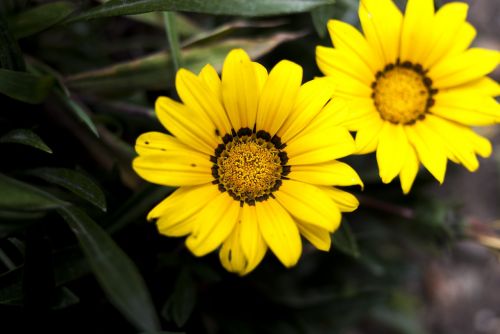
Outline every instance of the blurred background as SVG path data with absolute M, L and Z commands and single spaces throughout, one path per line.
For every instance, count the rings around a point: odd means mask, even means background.
M 349 188 L 361 201 L 360 209 L 346 215 L 340 230 L 333 235 L 332 251 L 323 254 L 306 243 L 299 265 L 288 271 L 269 253 L 256 271 L 243 278 L 227 273 L 219 263 L 217 253 L 197 259 L 186 250 L 182 239 L 159 236 L 153 223 L 146 222 L 146 212 L 175 189 L 145 184 L 130 168 L 136 136 L 151 130 L 164 131 L 154 116 L 154 101 L 160 94 L 175 97 L 174 73 L 165 20 L 163 7 L 150 7 L 163 2 L 185 11 L 168 14 L 169 25 L 176 28 L 180 44 L 182 66 L 197 72 L 208 62 L 220 70 L 223 59 L 231 48 L 241 47 L 269 69 L 281 59 L 293 60 L 304 67 L 304 81 L 321 75 L 315 63 L 315 45 L 332 45 L 325 30 L 328 19 L 338 18 L 358 26 L 357 15 L 358 0 L 243 1 L 143 0 L 129 12 L 120 7 L 99 7 L 104 1 L 0 0 L 0 93 L 0 146 L 2 154 L 0 169 L 0 333 L 50 332 L 55 333 L 141 333 L 330 334 L 387 333 L 500 334 L 500 132 L 498 126 L 476 129 L 494 143 L 493 157 L 481 160 L 479 170 L 474 174 L 449 162 L 445 183 L 441 186 L 422 169 L 411 194 L 403 197 L 398 182 L 383 186 L 379 180 L 374 154 L 344 159 L 360 173 L 366 189 Z M 475 0 L 470 3 L 469 20 L 479 31 L 474 46 L 500 50 L 500 1 Z M 500 79 L 499 68 L 491 76 Z M 405 0 L 396 1 L 404 9 Z M 437 8 L 446 1 L 435 1 Z

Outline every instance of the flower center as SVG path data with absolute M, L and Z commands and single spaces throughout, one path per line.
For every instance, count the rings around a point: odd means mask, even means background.
M 212 168 L 212 173 L 215 179 L 213 183 L 218 184 L 221 191 L 227 191 L 235 200 L 252 205 L 257 201 L 262 201 L 272 197 L 272 193 L 280 187 L 282 178 L 289 172 L 290 168 L 285 165 L 288 160 L 286 153 L 282 151 L 284 147 L 278 137 L 270 138 L 269 134 L 264 131 L 254 132 L 247 128 L 239 130 L 237 134 L 233 135 L 226 134 L 223 138 L 224 144 L 219 145 L 211 159 L 214 164 Z
M 432 96 L 438 92 L 432 88 L 432 80 L 426 76 L 424 71 L 421 65 L 406 61 L 401 64 L 390 64 L 385 67 L 383 71 L 379 71 L 376 76 L 376 80 L 372 85 L 373 91 L 372 96 L 375 105 L 382 119 L 397 124 L 412 124 L 419 120 L 424 119 L 428 110 L 434 103 Z

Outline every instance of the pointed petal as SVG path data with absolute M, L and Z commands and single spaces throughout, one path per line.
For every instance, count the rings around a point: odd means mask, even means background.
M 287 267 L 291 267 L 296 264 L 302 252 L 302 244 L 298 228 L 295 222 L 284 208 L 273 199 L 257 203 L 256 208 L 257 219 L 261 233 L 268 246 L 281 262 Z
M 265 130 L 272 136 L 276 133 L 291 112 L 301 85 L 302 77 L 302 68 L 298 65 L 289 61 L 283 60 L 278 63 L 271 71 L 263 89 L 259 103 L 256 124 L 258 130 Z
M 431 130 L 425 124 L 425 122 L 418 122 L 411 126 L 406 126 L 405 130 L 408 136 L 409 141 L 416 151 L 419 159 L 425 167 L 441 184 L 443 183 L 446 171 L 447 159 L 446 152 L 442 145 L 440 138 Z
M 318 187 L 322 190 L 336 203 L 341 212 L 351 212 L 357 209 L 359 205 L 359 202 L 355 196 L 348 192 L 338 189 L 334 187 Z
M 289 212 L 298 219 L 313 225 L 318 226 L 329 231 L 333 231 L 339 226 L 341 218 L 340 211 L 336 205 L 320 188 L 306 183 L 289 180 L 284 180 L 278 191 L 274 193 L 277 201 Z
M 408 0 L 402 26 L 401 47 L 400 57 L 401 61 L 410 61 L 414 63 L 421 63 L 428 48 L 428 40 L 432 33 L 434 14 L 434 4 L 433 0 Z
M 160 154 L 140 156 L 134 159 L 132 165 L 137 174 L 147 181 L 161 185 L 172 186 L 182 186 L 197 185 L 205 183 L 210 183 L 213 179 L 211 172 L 211 168 L 212 164 L 209 160 L 208 156 L 199 153 L 192 150 L 185 150 L 183 151 L 174 151 L 164 152 Z
M 176 138 L 170 135 L 158 132 L 149 132 L 142 134 L 137 138 L 135 148 L 136 152 L 140 155 L 152 155 L 160 154 L 166 151 L 184 151 L 192 149 L 182 143 Z
M 355 56 L 350 52 L 345 52 L 338 49 L 331 48 L 320 46 L 316 47 L 316 61 L 321 72 L 328 76 L 334 76 L 339 72 L 343 73 L 369 85 L 375 80 L 375 74 L 361 59 Z
M 221 133 L 230 133 L 231 126 L 228 118 L 219 98 L 212 91 L 200 78 L 188 70 L 181 69 L 177 72 L 176 79 L 176 85 L 177 91 L 184 104 L 192 111 L 193 117 L 192 122 L 196 121 L 207 125 L 207 131 L 214 135 L 218 132 Z
M 354 152 L 355 148 L 354 141 L 350 133 L 345 128 L 339 127 L 330 127 L 330 128 L 305 131 L 290 141 L 285 149 L 289 158 L 288 165 L 295 165 L 314 164 L 329 161 L 346 156 Z
M 442 93 L 438 93 L 435 97 L 435 105 L 431 108 L 430 112 L 441 117 L 467 125 L 485 125 L 494 124 L 500 121 L 500 106 L 493 97 L 469 93 L 465 90 L 454 89 Z
M 244 275 L 250 272 L 262 261 L 267 250 L 267 245 L 264 240 L 260 231 L 257 219 L 256 207 L 252 206 L 244 205 L 242 209 L 240 236 L 240 241 L 243 252 L 247 260 L 247 265 L 244 271 Z
M 220 193 L 215 185 L 211 184 L 206 184 L 200 186 L 182 187 L 177 189 L 169 196 L 157 205 L 148 213 L 147 218 L 149 220 L 155 219 L 161 217 L 167 217 L 169 221 L 181 221 L 195 214 L 203 207 L 214 197 Z
M 214 97 L 216 97 L 218 101 L 222 104 L 221 81 L 217 72 L 213 66 L 208 64 L 203 67 L 198 76 L 205 84 L 208 89 L 210 90 Z
M 434 18 L 432 34 L 428 43 L 429 47 L 426 55 L 423 59 L 422 67 L 426 68 L 430 68 L 439 61 L 447 57 L 454 44 L 458 42 L 456 37 L 461 38 L 458 34 L 462 28 L 467 16 L 468 7 L 467 3 L 455 2 L 444 4 L 439 10 L 438 10 Z
M 379 173 L 381 178 L 384 183 L 390 183 L 400 172 L 406 160 L 406 156 L 409 149 L 410 149 L 407 137 L 402 124 L 395 125 L 386 121 L 380 133 L 379 142 L 376 154 L 377 161 L 379 168 Z
M 223 242 L 224 242 L 232 231 L 238 219 L 240 212 L 239 202 L 235 201 L 226 193 L 220 193 L 214 198 L 203 208 L 199 212 L 196 216 L 194 223 L 194 228 L 192 234 L 186 240 L 186 245 L 195 256 L 202 256 L 207 254 L 216 249 Z
M 435 65 L 429 70 L 428 75 L 433 81 L 433 86 L 439 89 L 448 87 L 457 86 L 481 78 L 494 70 L 498 65 L 500 61 L 500 52 L 492 50 L 473 48 L 453 57 L 450 57 Z
M 401 27 L 403 19 L 402 14 L 392 0 L 362 0 L 359 9 L 359 15 L 363 30 L 367 40 L 371 47 L 378 52 L 386 64 L 391 63 L 395 63 L 399 55 Z
M 317 226 L 312 225 L 302 222 L 298 222 L 298 227 L 301 235 L 309 241 L 313 246 L 322 251 L 329 251 L 331 246 L 331 236 L 330 232 Z
M 406 155 L 406 159 L 400 173 L 400 181 L 402 189 L 404 194 L 408 194 L 410 191 L 418 172 L 420 163 L 419 163 L 417 155 L 414 148 L 410 147 Z
M 167 129 L 177 138 L 183 143 L 198 151 L 208 154 L 213 154 L 214 150 L 218 144 L 218 138 L 215 133 L 216 128 L 211 122 L 199 120 L 195 122 L 196 114 L 185 106 L 167 97 L 159 97 L 156 101 L 155 108 L 157 116 L 162 125 Z
M 375 73 L 384 67 L 384 59 L 374 50 L 372 48 L 364 37 L 356 28 L 349 24 L 338 20 L 330 20 L 327 25 L 328 30 L 334 47 L 344 52 L 349 53 L 360 59 L 370 68 L 373 73 Z
M 333 185 L 344 186 L 359 185 L 363 187 L 363 183 L 354 169 L 345 163 L 337 161 L 325 162 L 327 163 L 308 165 L 304 165 L 292 166 L 291 171 L 288 176 L 289 178 L 294 180 L 317 185 Z
M 278 132 L 278 136 L 282 139 L 282 142 L 287 142 L 305 128 L 322 110 L 322 109 L 332 96 L 335 87 L 332 82 L 332 81 L 325 78 L 320 78 L 308 82 L 301 86 L 299 90 L 298 95 L 289 118 L 288 117 Z
M 259 88 L 255 65 L 251 61 L 249 57 L 243 49 L 234 49 L 229 53 L 224 62 L 222 73 L 222 94 L 224 105 L 232 123 L 233 127 L 236 131 L 241 128 L 253 128 L 255 121 L 259 99 Z
M 355 142 L 356 148 L 355 154 L 365 154 L 373 152 L 376 150 L 379 143 L 379 137 L 385 122 L 381 120 L 379 115 L 374 113 L 367 122 L 360 126 L 356 134 Z
M 246 259 L 243 252 L 240 242 L 241 226 L 238 222 L 229 236 L 223 243 L 221 248 L 219 252 L 219 257 L 222 264 L 224 268 L 230 272 L 236 273 L 242 275 L 244 274 L 247 263 Z

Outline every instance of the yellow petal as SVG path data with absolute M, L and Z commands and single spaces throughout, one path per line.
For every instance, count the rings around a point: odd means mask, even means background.
M 477 34 L 476 30 L 469 22 L 464 22 L 460 28 L 457 32 L 455 37 L 454 42 L 450 47 L 445 59 L 444 57 L 441 61 L 446 61 L 446 58 L 457 55 L 463 52 L 468 48 L 469 48 L 475 38 Z
M 199 186 L 183 187 L 179 188 L 153 208 L 148 214 L 147 219 L 150 220 L 158 218 L 163 216 L 168 218 L 167 221 L 180 221 L 184 220 L 198 212 L 203 207 L 214 197 L 220 193 L 216 185 L 209 184 Z
M 429 47 L 428 54 L 423 58 L 423 62 L 421 65 L 425 68 L 429 68 L 439 61 L 447 56 L 455 43 L 457 42 L 457 34 L 462 28 L 467 16 L 468 7 L 467 3 L 453 2 L 444 5 L 438 10 L 434 18 L 432 34 L 428 43 Z
M 219 252 L 219 257 L 222 264 L 224 268 L 230 272 L 237 273 L 241 275 L 245 272 L 246 260 L 240 244 L 240 238 L 241 230 L 240 223 L 238 222 L 229 236 L 223 243 L 221 248 Z
M 267 250 L 267 246 L 259 229 L 257 218 L 256 207 L 252 206 L 244 205 L 242 209 L 240 232 L 240 241 L 243 252 L 247 260 L 247 265 L 244 271 L 244 275 L 250 272 L 262 261 Z
M 362 0 L 359 9 L 359 15 L 363 30 L 367 40 L 371 47 L 379 53 L 381 58 L 385 60 L 385 63 L 395 63 L 399 55 L 400 35 L 402 20 L 402 14 L 392 0 Z
M 321 72 L 328 76 L 335 76 L 339 71 L 369 85 L 375 80 L 375 76 L 371 69 L 360 59 L 356 57 L 350 52 L 343 52 L 342 50 L 320 46 L 316 47 L 316 61 Z
M 137 138 L 135 148 L 136 152 L 140 155 L 159 154 L 166 151 L 182 151 L 191 150 L 190 148 L 182 143 L 176 138 L 170 135 L 158 132 L 149 132 L 141 135 Z
M 195 217 L 193 216 L 187 218 L 183 220 L 172 220 L 164 216 L 163 216 L 158 219 L 156 223 L 158 231 L 160 234 L 172 237 L 180 237 L 185 236 L 193 232 Z
M 231 126 L 220 100 L 204 82 L 198 76 L 187 70 L 181 69 L 177 72 L 176 79 L 176 86 L 178 94 L 184 103 L 192 112 L 192 122 L 196 121 L 206 125 L 207 128 L 213 132 L 212 135 L 219 133 L 230 133 Z
M 198 76 L 205 84 L 205 85 L 217 99 L 222 104 L 221 81 L 217 72 L 213 66 L 208 64 L 203 67 Z
M 290 114 L 300 88 L 302 77 L 302 68 L 298 65 L 289 61 L 283 60 L 278 63 L 271 71 L 263 89 L 259 103 L 256 124 L 258 130 L 265 130 L 272 136 L 276 133 L 286 119 Z
M 308 224 L 304 222 L 298 222 L 298 227 L 301 235 L 309 241 L 313 246 L 322 251 L 329 251 L 331 246 L 331 236 L 330 232 L 326 230 L 316 226 Z
M 214 198 L 203 208 L 199 212 L 196 216 L 194 223 L 194 228 L 192 233 L 186 240 L 186 245 L 195 256 L 202 256 L 216 249 L 223 242 L 224 242 L 232 231 L 238 219 L 240 212 L 239 202 L 235 201 L 226 193 L 220 193 Z
M 224 62 L 222 73 L 222 94 L 224 105 L 232 123 L 233 127 L 236 131 L 241 128 L 248 128 L 252 129 L 255 121 L 259 99 L 259 91 L 258 80 L 254 64 L 243 49 L 234 49 L 229 53 Z
M 435 105 L 431 108 L 430 112 L 453 121 L 468 125 L 487 125 L 497 123 L 500 119 L 500 106 L 493 97 L 469 93 L 465 90 L 458 90 L 451 90 L 442 93 L 438 93 L 435 97 Z
M 379 142 L 380 133 L 385 122 L 381 120 L 379 115 L 374 113 L 370 118 L 369 121 L 364 124 L 364 126 L 358 128 L 358 132 L 356 133 L 355 142 L 356 147 L 355 154 L 365 154 L 373 152 L 376 150 Z
M 400 172 L 406 160 L 407 153 L 410 148 L 406 134 L 402 124 L 395 125 L 386 121 L 380 133 L 378 146 L 376 154 L 380 177 L 384 183 L 390 183 Z
M 213 154 L 218 144 L 218 138 L 215 132 L 216 129 L 211 122 L 205 121 L 194 121 L 196 114 L 183 105 L 167 97 L 159 97 L 156 101 L 155 109 L 158 118 L 162 125 L 167 129 L 177 138 L 183 143 L 198 151 L 208 154 Z
M 414 63 L 422 63 L 423 57 L 427 52 L 429 45 L 429 38 L 432 34 L 432 25 L 434 17 L 434 4 L 433 0 L 408 0 L 402 26 L 401 39 L 401 50 L 400 57 L 401 61 L 410 61 Z
M 488 140 L 475 134 L 469 127 L 463 126 L 453 122 L 448 121 L 432 115 L 428 115 L 426 118 L 426 122 L 431 129 L 441 137 L 444 145 L 447 150 L 449 155 L 463 165 L 470 171 L 475 171 L 480 166 L 475 154 L 477 150 L 488 156 L 491 154 L 491 145 Z
M 320 112 L 332 95 L 335 87 L 331 80 L 326 80 L 326 78 L 321 78 L 310 81 L 301 86 L 290 116 L 279 130 L 277 135 L 281 138 L 282 142 L 287 142 L 307 126 Z
M 335 96 L 347 98 L 359 97 L 364 98 L 369 98 L 372 93 L 371 83 L 369 80 L 365 80 L 361 81 L 357 78 L 343 72 L 338 71 L 334 71 L 332 76 L 328 77 L 335 83 L 336 87 L 335 92 Z
M 443 183 L 446 171 L 447 158 L 446 157 L 446 152 L 442 145 L 441 140 L 434 132 L 425 125 L 425 122 L 418 122 L 411 126 L 406 126 L 405 130 L 408 136 L 409 141 L 416 151 L 419 159 L 427 170 L 441 183 Z
M 197 185 L 211 182 L 213 179 L 211 172 L 212 163 L 209 161 L 209 157 L 191 150 L 185 150 L 183 151 L 174 151 L 164 152 L 161 154 L 140 156 L 134 159 L 132 165 L 137 174 L 147 181 L 161 185 L 174 186 L 182 186 Z
M 350 133 L 345 128 L 339 127 L 331 127 L 326 129 L 305 131 L 290 141 L 285 149 L 289 158 L 288 164 L 293 165 L 298 165 L 319 163 L 329 161 L 346 156 L 354 152 L 355 148 L 354 141 Z
M 334 187 L 318 187 L 322 190 L 336 203 L 341 212 L 351 212 L 357 209 L 359 205 L 359 202 L 355 196 L 348 192 L 339 189 Z
M 320 188 L 306 183 L 289 180 L 284 180 L 279 190 L 274 193 L 277 201 L 289 212 L 298 219 L 313 225 L 318 226 L 329 231 L 333 231 L 340 225 L 341 215 L 339 210 L 336 205 Z
M 417 155 L 414 148 L 410 147 L 407 152 L 406 156 L 406 160 L 401 170 L 400 175 L 400 180 L 402 189 L 404 194 L 408 194 L 410 191 L 414 181 L 418 172 L 420 163 L 419 163 Z
M 266 68 L 260 64 L 256 62 L 252 62 L 257 79 L 258 95 L 260 96 L 262 89 L 263 89 L 268 77 L 268 73 Z
M 292 166 L 291 171 L 288 176 L 291 179 L 317 185 L 332 185 L 345 186 L 358 185 L 363 186 L 363 183 L 354 169 L 345 163 L 337 161 L 325 162 L 327 163 L 308 165 L 304 165 Z
M 353 57 L 356 57 L 360 59 L 371 69 L 372 73 L 375 73 L 385 66 L 384 60 L 374 51 L 360 32 L 350 24 L 336 20 L 330 20 L 327 25 L 332 42 L 335 47 L 336 48 L 345 52 L 351 53 Z
M 302 252 L 302 244 L 298 228 L 295 222 L 280 204 L 272 199 L 257 203 L 256 208 L 257 219 L 261 233 L 268 246 L 281 262 L 287 267 L 291 267 L 296 264 Z
M 495 97 L 500 95 L 500 85 L 494 80 L 488 77 L 482 77 L 482 78 L 475 80 L 459 86 L 453 88 L 461 91 L 461 93 L 489 96 Z
M 500 52 L 492 50 L 473 48 L 453 57 L 450 57 L 435 65 L 429 70 L 428 75 L 433 81 L 433 86 L 439 89 L 453 86 L 457 86 L 480 78 L 493 71 L 497 66 L 500 60 Z

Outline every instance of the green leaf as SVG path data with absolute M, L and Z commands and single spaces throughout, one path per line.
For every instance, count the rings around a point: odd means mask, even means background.
M 0 68 L 10 69 L 16 71 L 24 71 L 26 67 L 22 53 L 17 42 L 12 35 L 7 22 L 0 10 Z M 0 3 L 4 3 L 2 0 Z
M 76 7 L 75 5 L 69 2 L 59 1 L 38 6 L 25 11 L 15 16 L 9 20 L 9 26 L 13 34 L 17 38 L 23 38 L 40 32 L 58 23 L 75 11 Z
M 33 147 L 48 153 L 53 153 L 51 149 L 48 147 L 38 135 L 32 131 L 28 129 L 15 129 L 0 137 L 0 143 L 13 143 L 25 145 Z
M 14 71 L 4 69 L 0 69 L 0 93 L 4 94 L 14 99 L 28 103 L 37 104 L 43 102 L 53 86 L 55 81 L 51 76 L 38 76 L 30 73 Z
M 167 52 L 161 52 L 152 55 L 115 65 L 102 69 L 74 75 L 65 79 L 66 83 L 71 88 L 88 92 L 98 92 L 104 94 L 113 92 L 122 94 L 137 89 L 167 89 L 173 82 L 174 74 L 171 68 L 170 57 Z M 270 51 L 281 43 L 299 38 L 304 33 L 277 33 L 265 38 L 243 39 L 229 39 L 206 45 L 202 45 L 182 50 L 183 67 L 197 73 L 208 63 L 212 64 L 219 72 L 225 58 L 230 50 L 241 47 L 247 51 L 252 59 L 256 59 Z
M 358 246 L 354 236 L 351 231 L 349 224 L 346 220 L 343 220 L 341 225 L 337 231 L 332 235 L 332 243 L 333 247 L 350 256 L 357 258 L 361 255 L 360 254 Z
M 319 6 L 334 3 L 334 0 L 255 0 L 251 1 L 247 0 L 220 0 L 216 1 L 194 0 L 111 0 L 103 4 L 92 8 L 70 19 L 69 22 L 115 16 L 137 14 L 158 11 L 181 11 L 202 13 L 218 15 L 226 15 L 247 16 L 252 17 L 277 15 L 307 12 Z
M 325 5 L 316 8 L 311 11 L 311 15 L 314 27 L 315 27 L 316 31 L 321 38 L 323 38 L 326 36 L 327 28 L 327 22 L 332 19 L 335 13 L 336 5 Z
M 63 287 L 60 288 L 56 290 L 55 299 L 51 307 L 52 310 L 60 310 L 76 304 L 80 302 L 80 301 L 79 297 L 72 292 L 69 288 L 63 286 Z
M 30 175 L 33 175 L 46 181 L 60 186 L 91 203 L 103 211 L 106 211 L 106 202 L 104 194 L 98 185 L 94 181 L 84 174 L 70 169 L 62 168 L 37 168 L 26 172 Z
M 75 207 L 66 207 L 58 211 L 76 236 L 93 272 L 104 291 L 109 295 L 110 300 L 137 329 L 143 331 L 155 331 L 160 330 L 157 316 L 145 283 L 135 265 L 103 229 L 81 210 Z
M 162 314 L 167 321 L 172 321 L 179 327 L 184 326 L 191 314 L 196 304 L 196 288 L 191 274 L 188 269 L 184 268 L 181 272 L 178 277 L 172 294 L 163 307 Z
M 88 114 L 81 105 L 69 96 L 66 95 L 61 92 L 56 92 L 58 97 L 77 117 L 79 119 L 87 126 L 96 137 L 99 137 L 99 133 L 94 123 Z
M 9 177 L 3 174 L 0 174 L 0 208 L 15 211 L 28 211 L 28 212 L 54 209 L 63 207 L 66 203 L 39 189 L 28 184 Z
M 19 304 L 20 299 L 22 299 L 23 293 L 22 279 L 24 271 L 22 267 L 21 268 L 17 268 L 0 275 L 0 304 Z

